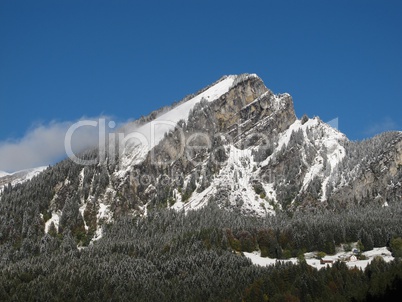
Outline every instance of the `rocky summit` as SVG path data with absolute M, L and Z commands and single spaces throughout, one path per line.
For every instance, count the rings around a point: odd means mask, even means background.
M 280 210 L 296 210 L 300 207 L 318 207 L 339 206 L 344 207 L 351 203 L 368 202 L 372 200 L 384 204 L 391 200 L 400 200 L 402 195 L 401 180 L 402 132 L 385 133 L 366 141 L 350 142 L 346 136 L 322 121 L 318 117 L 298 119 L 294 111 L 293 100 L 289 94 L 275 94 L 267 88 L 257 75 L 245 75 L 224 77 L 218 82 L 159 116 L 159 123 L 171 122 L 169 115 L 175 117 L 175 127 L 158 129 L 164 136 L 151 148 L 137 144 L 127 144 L 119 163 L 135 163 L 130 165 L 120 165 L 120 169 L 108 166 L 109 176 L 117 186 L 109 186 L 109 192 L 118 197 L 111 200 L 111 210 L 120 209 L 123 205 L 144 214 L 147 207 L 164 206 L 182 210 L 199 208 L 211 201 L 225 208 L 253 215 L 263 215 Z M 214 88 L 223 82 L 226 86 L 223 93 L 214 94 Z M 189 112 L 181 109 L 188 103 L 192 103 Z M 156 121 L 147 119 L 148 123 L 143 128 Z

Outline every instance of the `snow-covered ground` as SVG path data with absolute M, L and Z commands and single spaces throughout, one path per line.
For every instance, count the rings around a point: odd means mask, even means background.
M 323 122 L 318 118 L 313 118 L 302 124 L 301 120 L 296 120 L 290 127 L 281 134 L 279 141 L 274 153 L 261 163 L 254 162 L 254 158 L 252 155 L 252 147 L 243 150 L 239 149 L 232 145 L 228 146 L 226 152 L 228 159 L 224 166 L 215 177 L 211 186 L 201 193 L 194 192 L 187 203 L 178 202 L 172 207 L 178 210 L 182 209 L 186 210 L 199 208 L 206 204 L 210 197 L 214 196 L 218 191 L 220 187 L 225 187 L 230 188 L 228 198 L 231 206 L 237 206 L 240 200 L 242 209 L 248 212 L 262 216 L 266 215 L 267 213 L 274 214 L 273 203 L 277 203 L 276 192 L 273 184 L 275 178 L 270 175 L 265 175 L 265 181 L 260 181 L 265 191 L 265 195 L 256 194 L 252 184 L 253 180 L 259 180 L 260 176 L 260 168 L 270 164 L 271 160 L 282 148 L 288 144 L 291 136 L 294 131 L 302 130 L 304 140 L 314 148 L 323 148 L 323 150 L 318 150 L 316 157 L 307 172 L 303 181 L 303 189 L 306 189 L 311 181 L 317 176 L 323 179 L 321 200 L 326 199 L 326 188 L 330 175 L 326 169 L 334 169 L 338 163 L 342 160 L 346 152 L 340 141 L 347 139 L 344 135 Z M 324 166 L 324 158 L 321 154 L 325 153 L 327 160 L 326 166 Z
M 45 233 L 48 233 L 49 229 L 50 226 L 53 221 L 56 230 L 58 230 L 60 217 L 61 217 L 61 211 L 57 211 L 59 212 L 54 212 L 53 211 L 52 216 L 47 222 L 46 220 L 45 227 Z
M 3 171 L 0 171 L 0 178 L 6 176 L 7 176 L 11 174 Z
M 303 131 L 303 135 L 307 138 L 307 129 L 311 130 L 315 128 L 319 130 L 325 129 L 325 133 L 322 133 L 322 137 L 315 137 L 317 140 L 324 139 L 324 142 L 329 142 L 330 146 L 334 144 L 332 143 L 347 139 L 345 135 L 338 131 L 338 130 L 323 122 L 317 117 L 310 118 L 310 119 L 304 123 L 300 120 L 296 120 L 293 124 L 289 126 L 289 128 L 282 133 L 280 139 L 278 143 L 277 150 L 281 150 L 283 146 L 288 144 L 290 140 L 292 133 L 297 131 L 301 129 Z M 333 160 L 338 161 L 338 158 L 334 158 Z
M 289 128 L 282 133 L 279 140 L 274 153 L 261 163 L 261 166 L 267 165 L 271 160 L 283 147 L 288 145 L 293 132 L 302 131 L 304 137 L 304 141 L 309 143 L 314 148 L 317 150 L 317 155 L 306 173 L 303 183 L 302 189 L 306 189 L 311 181 L 317 176 L 323 178 L 321 190 L 321 200 L 326 200 L 326 188 L 330 177 L 330 173 L 327 173 L 335 168 L 342 160 L 346 154 L 345 150 L 340 142 L 347 140 L 346 136 L 326 123 L 322 122 L 319 118 L 315 117 L 310 119 L 303 124 L 301 120 L 296 120 Z M 327 166 L 324 166 L 324 159 L 321 154 L 325 154 L 327 161 Z M 305 158 L 305 154 L 301 154 Z M 308 134 L 309 131 L 310 137 Z
M 367 258 L 367 260 L 362 260 L 350 261 L 350 257 L 352 256 L 352 252 L 340 252 L 334 255 L 328 255 L 323 258 L 323 260 L 330 260 L 334 262 L 338 260 L 345 261 L 346 265 L 350 268 L 354 268 L 355 267 L 363 269 L 377 256 L 382 257 L 384 261 L 389 262 L 393 260 L 391 253 L 386 247 L 380 247 L 363 253 Z M 261 257 L 260 252 L 256 252 L 250 253 L 244 252 L 243 254 L 252 261 L 253 264 L 263 266 L 273 265 L 278 262 L 289 262 L 296 263 L 298 262 L 297 258 L 284 259 L 276 259 L 265 257 Z M 305 257 L 307 264 L 318 269 L 323 268 L 327 266 L 332 266 L 332 263 L 321 264 L 320 260 L 315 258 L 315 253 L 306 253 Z
M 99 209 L 97 215 L 97 228 L 95 232 L 95 234 L 92 240 L 90 241 L 92 242 L 96 241 L 102 238 L 103 234 L 103 225 L 104 223 L 108 223 L 112 221 L 112 217 L 113 213 L 110 210 L 110 205 L 107 205 L 101 202 L 99 204 Z
M 228 158 L 224 166 L 214 178 L 211 185 L 200 193 L 194 192 L 186 203 L 178 201 L 171 207 L 177 210 L 196 210 L 207 204 L 208 200 L 218 192 L 219 188 L 225 187 L 229 194 L 228 199 L 231 207 L 236 207 L 241 200 L 243 209 L 260 216 L 264 216 L 268 213 L 274 214 L 272 207 L 264 197 L 256 193 L 251 183 L 253 179 L 259 179 L 257 166 L 258 164 L 254 162 L 251 148 L 242 150 L 230 144 L 227 151 Z M 269 199 L 275 200 L 276 194 L 272 184 L 263 185 Z
M 25 176 L 22 178 L 20 179 L 23 181 L 31 180 L 32 178 L 40 173 L 48 167 L 49 166 L 40 166 L 42 167 L 32 168 L 34 169 L 29 169 L 21 171 L 19 172 L 26 172 Z
M 13 186 L 17 185 L 17 184 L 25 182 L 32 179 L 32 178 L 40 173 L 47 168 L 47 166 L 44 166 L 40 167 L 28 169 L 27 169 L 11 173 L 0 171 L 0 192 L 1 193 L 3 189 L 3 187 L 1 184 L 5 185 L 9 183 Z M 1 179 L 2 178 L 4 178 L 3 177 L 7 179 Z

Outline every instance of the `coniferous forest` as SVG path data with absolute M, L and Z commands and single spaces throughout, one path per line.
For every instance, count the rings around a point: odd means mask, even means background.
M 43 221 L 33 221 L 27 216 L 19 222 L 5 216 L 16 211 L 26 209 L 27 204 L 14 204 L 14 208 L 7 212 L 2 210 L 2 232 L 0 236 L 0 301 L 384 301 L 388 301 L 402 290 L 402 263 L 399 258 L 402 252 L 402 205 L 395 203 L 383 208 L 375 203 L 343 209 L 320 209 L 291 212 L 279 212 L 274 216 L 259 218 L 221 209 L 212 203 L 200 210 L 183 213 L 167 209 L 153 209 L 145 217 L 137 218 L 121 216 L 115 223 L 106 225 L 102 239 L 85 246 L 76 248 L 80 238 L 70 217 L 62 232 L 43 232 Z M 388 245 L 396 259 L 388 264 L 380 258 L 374 259 L 365 270 L 351 269 L 341 262 L 336 262 L 333 266 L 318 270 L 306 264 L 302 255 L 309 251 L 321 251 L 331 255 L 340 243 L 360 242 L 363 251 Z M 275 266 L 263 267 L 253 265 L 241 252 L 260 250 L 261 255 L 279 259 L 295 256 L 300 257 L 297 264 L 278 262 Z M 7 204 L 6 200 L 10 194 L 22 194 L 23 190 L 9 188 L 1 198 L 2 206 Z M 30 203 L 32 211 L 41 211 Z

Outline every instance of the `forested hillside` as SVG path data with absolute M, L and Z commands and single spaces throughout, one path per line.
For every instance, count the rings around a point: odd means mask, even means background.
M 238 213 L 221 210 L 212 204 L 202 209 L 185 214 L 166 209 L 152 211 L 144 218 L 122 218 L 107 227 L 103 238 L 86 248 L 77 249 L 77 242 L 66 228 L 63 234 L 49 233 L 33 241 L 29 250 L 22 247 L 2 245 L 0 284 L 0 301 L 11 301 L 74 301 L 105 300 L 116 301 L 252 301 L 352 301 L 375 301 L 400 290 L 402 279 L 402 263 L 398 258 L 389 264 L 380 259 L 374 260 L 364 271 L 349 268 L 341 262 L 334 264 L 332 268 L 317 270 L 307 265 L 300 256 L 299 264 L 280 264 L 270 267 L 255 267 L 246 257 L 242 256 L 241 251 L 261 250 L 262 254 L 280 259 L 307 251 L 317 251 L 333 252 L 334 245 L 360 240 L 367 250 L 377 246 L 389 245 L 392 240 L 402 235 L 402 206 L 395 204 L 385 207 L 354 207 L 346 211 L 320 210 L 313 213 L 300 212 L 289 215 L 285 213 L 263 218 L 248 217 Z M 395 245 L 393 253 L 397 256 L 402 250 L 402 246 Z

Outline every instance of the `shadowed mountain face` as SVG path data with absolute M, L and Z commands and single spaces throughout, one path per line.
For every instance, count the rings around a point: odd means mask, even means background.
M 116 133 L 116 142 L 109 141 L 105 150 L 94 149 L 80 155 L 81 160 L 95 160 L 95 164 L 83 165 L 68 159 L 43 172 L 31 180 L 14 188 L 6 187 L 2 194 L 1 210 L 26 227 L 20 232 L 51 232 L 61 233 L 68 228 L 85 243 L 102 237 L 102 227 L 121 216 L 146 214 L 149 209 L 164 207 L 180 210 L 198 209 L 210 202 L 216 203 L 219 207 L 249 215 L 261 216 L 283 210 L 296 211 L 301 208 L 332 207 L 348 207 L 348 205 L 374 202 L 384 204 L 402 200 L 402 132 L 384 133 L 364 142 L 351 142 L 343 134 L 316 118 L 297 119 L 291 96 L 287 94 L 273 94 L 257 75 L 241 75 L 224 77 L 210 86 L 172 106 L 164 108 L 120 129 L 120 142 Z M 1 230 L 3 239 L 22 235 L 3 224 Z M 13 204 L 24 203 L 31 201 L 25 208 L 9 212 Z M 15 175 L 0 178 L 1 185 L 10 182 Z

